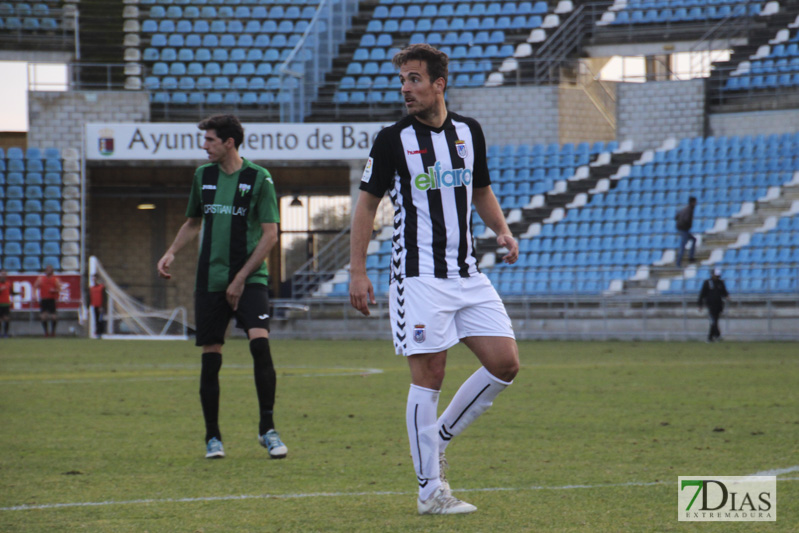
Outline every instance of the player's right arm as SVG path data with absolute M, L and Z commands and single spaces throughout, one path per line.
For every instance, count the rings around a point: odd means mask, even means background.
M 366 316 L 370 316 L 369 304 L 376 304 L 373 286 L 366 273 L 366 259 L 368 246 L 372 235 L 376 213 L 381 199 L 370 193 L 362 190 L 359 195 L 352 219 L 351 234 L 350 279 L 350 299 L 352 307 Z
M 382 130 L 378 133 L 367 160 L 359 187 L 360 191 L 351 222 L 350 290 L 351 306 L 366 316 L 370 315 L 369 304 L 376 304 L 374 289 L 366 273 L 366 257 L 374 226 L 375 218 L 379 204 L 395 178 L 395 166 L 391 148 L 396 145 L 392 140 L 395 134 L 394 129 L 390 127 Z
M 158 262 L 157 269 L 160 277 L 167 279 L 171 279 L 171 275 L 169 271 L 170 266 L 174 260 L 175 254 L 185 246 L 185 245 L 198 236 L 202 226 L 202 217 L 189 217 L 179 230 L 172 244 L 166 252 Z

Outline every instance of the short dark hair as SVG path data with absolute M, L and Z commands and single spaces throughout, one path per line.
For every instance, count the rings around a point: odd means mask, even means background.
M 697 202 L 697 198 L 693 196 L 689 197 L 689 204 L 691 203 L 695 203 Z
M 425 62 L 427 66 L 427 70 L 431 83 L 439 78 L 443 78 L 446 84 L 448 80 L 448 67 L 449 59 L 447 54 L 426 43 L 419 43 L 417 44 L 412 44 L 396 54 L 392 59 L 392 63 L 396 68 L 400 68 L 409 61 L 417 60 Z
M 227 114 L 221 114 L 209 117 L 203 120 L 198 124 L 198 128 L 204 131 L 211 130 L 215 130 L 217 136 L 224 142 L 229 138 L 233 138 L 237 150 L 243 141 L 244 131 L 242 126 L 239 120 L 236 116 Z

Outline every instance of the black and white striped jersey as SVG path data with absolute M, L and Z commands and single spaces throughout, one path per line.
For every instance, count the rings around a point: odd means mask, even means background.
M 442 278 L 468 277 L 478 272 L 471 229 L 472 188 L 490 186 L 485 139 L 478 121 L 450 112 L 442 127 L 437 129 L 424 125 L 411 116 L 406 117 L 379 133 L 371 150 L 359 188 L 381 198 L 388 191 L 395 209 L 391 274 L 393 280 L 419 276 Z

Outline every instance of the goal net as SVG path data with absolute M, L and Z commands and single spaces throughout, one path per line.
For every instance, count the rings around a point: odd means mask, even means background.
M 186 309 L 181 306 L 170 310 L 156 309 L 143 304 L 131 297 L 111 278 L 98 259 L 92 255 L 89 261 L 89 278 L 91 287 L 96 274 L 98 282 L 105 286 L 106 303 L 105 310 L 101 319 L 103 330 L 102 339 L 182 340 L 188 339 L 188 329 Z M 90 338 L 99 338 L 97 334 L 98 330 L 94 310 L 90 309 L 88 314 Z

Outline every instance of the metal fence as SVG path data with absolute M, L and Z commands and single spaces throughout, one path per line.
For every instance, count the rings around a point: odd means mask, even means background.
M 694 295 L 678 296 L 617 294 L 613 295 L 514 297 L 503 298 L 517 338 L 524 340 L 557 339 L 600 340 L 704 340 L 708 333 L 708 316 L 706 310 L 699 310 Z M 352 308 L 347 297 L 332 298 L 310 298 L 298 300 L 276 300 L 272 334 L 279 338 L 382 339 L 390 339 L 388 300 L 379 296 L 375 305 L 370 306 L 371 314 L 367 319 Z M 733 340 L 799 340 L 799 330 L 796 326 L 799 315 L 799 294 L 747 294 L 733 296 L 722 314 L 721 327 L 723 338 Z
M 67 9 L 49 9 L 46 14 L 31 14 L 27 16 L 5 16 L 3 28 L 0 32 L 0 49 L 23 47 L 27 51 L 46 50 L 73 51 L 76 57 L 80 58 L 79 43 L 79 17 L 77 9 L 71 7 Z

